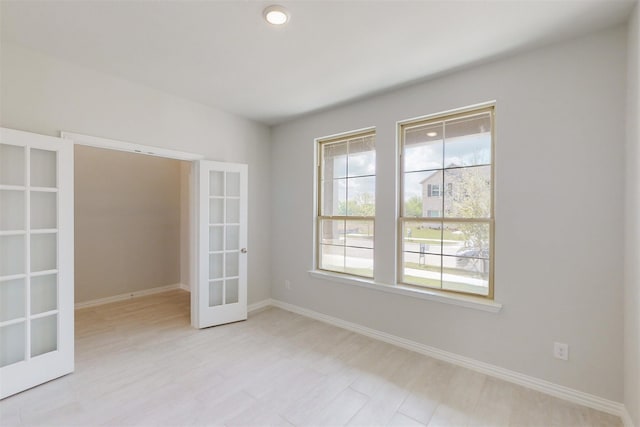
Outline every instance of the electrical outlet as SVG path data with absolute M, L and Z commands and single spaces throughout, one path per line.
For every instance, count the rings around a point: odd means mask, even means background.
M 555 342 L 554 345 L 554 349 L 553 353 L 555 358 L 567 361 L 569 357 L 569 348 L 568 344 L 564 343 Z
M 287 290 L 291 290 L 291 282 L 288 280 L 286 280 L 284 281 L 285 287 Z

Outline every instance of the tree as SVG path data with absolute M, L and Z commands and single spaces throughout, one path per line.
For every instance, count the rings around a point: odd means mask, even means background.
M 421 217 L 423 214 L 423 202 L 421 196 L 414 196 L 409 199 L 405 201 L 405 211 L 404 213 L 406 217 Z
M 454 169 L 449 171 L 448 180 L 451 184 L 447 189 L 445 196 L 445 212 L 448 217 L 469 218 L 489 218 L 490 214 L 491 193 L 490 172 L 489 168 L 481 167 L 472 167 L 468 168 Z M 464 234 L 466 245 L 481 250 L 488 249 L 490 240 L 489 229 L 486 223 L 473 223 L 461 222 L 455 227 Z
M 353 199 L 346 202 L 340 202 L 338 208 L 338 214 L 342 216 L 375 216 L 375 203 L 374 196 L 370 193 L 360 193 Z

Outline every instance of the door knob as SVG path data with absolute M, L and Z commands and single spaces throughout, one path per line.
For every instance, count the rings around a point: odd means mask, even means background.
M 247 254 L 247 249 L 246 248 L 242 248 L 241 251 L 241 253 L 245 254 L 246 252 Z

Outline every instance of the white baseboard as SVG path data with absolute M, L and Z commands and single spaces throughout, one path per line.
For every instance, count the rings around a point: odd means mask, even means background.
M 192 291 L 191 290 L 189 285 L 181 283 L 179 283 L 178 286 L 179 288 L 184 290 L 188 292 Z
M 373 329 L 281 301 L 271 299 L 270 304 L 276 307 L 317 320 L 413 351 L 466 368 L 519 385 L 565 400 L 591 408 L 621 417 L 626 427 L 633 427 L 630 417 L 623 404 L 527 375 L 439 349 Z
M 266 300 L 259 301 L 259 302 L 248 305 L 247 310 L 249 313 L 257 311 L 273 305 L 273 300 L 269 299 L 264 299 Z
M 118 295 L 76 303 L 74 307 L 76 310 L 79 309 L 97 306 L 101 305 L 135 298 L 159 293 L 177 289 L 185 289 L 185 285 L 181 284 L 172 284 L 170 285 L 162 286 Z M 190 288 L 186 287 L 186 291 Z

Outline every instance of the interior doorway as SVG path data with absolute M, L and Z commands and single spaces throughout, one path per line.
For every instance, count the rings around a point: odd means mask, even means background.
M 74 144 L 75 278 L 75 308 L 84 308 L 176 289 L 190 290 L 190 198 L 189 177 L 192 162 L 134 152 Z

